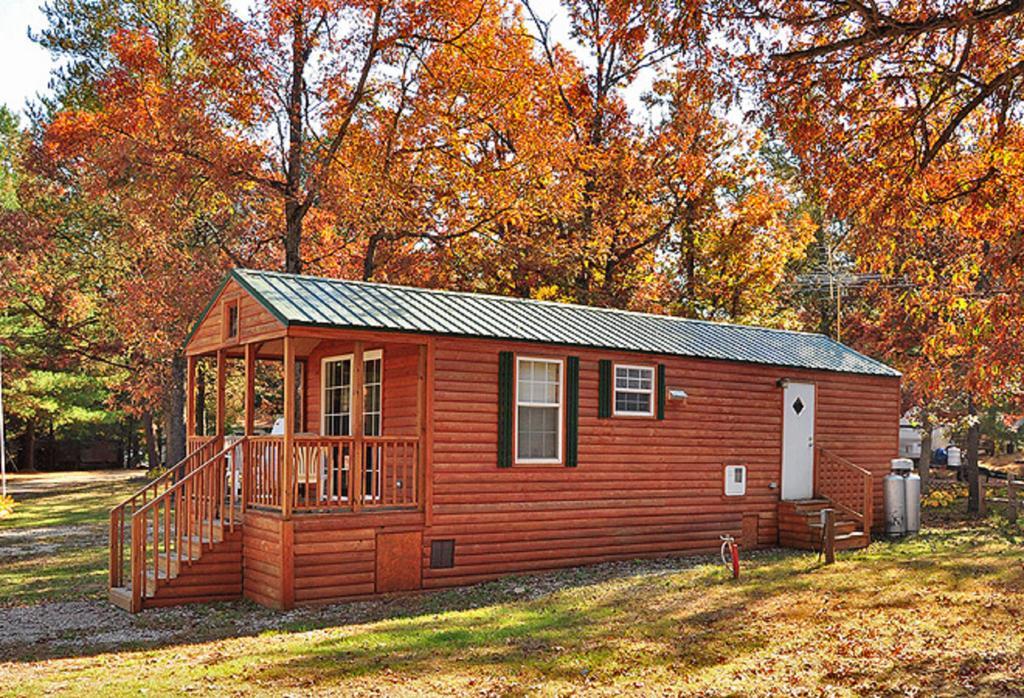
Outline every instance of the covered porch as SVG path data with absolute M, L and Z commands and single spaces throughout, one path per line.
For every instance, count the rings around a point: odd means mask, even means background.
M 224 324 L 225 341 L 217 350 L 189 353 L 187 379 L 187 425 L 189 454 L 208 450 L 225 451 L 227 487 L 235 489 L 239 509 L 275 512 L 286 518 L 303 514 L 419 510 L 424 500 L 424 442 L 428 410 L 427 371 L 428 340 L 371 333 L 306 327 L 287 327 L 276 336 L 238 340 L 238 320 L 229 308 Z M 269 387 L 278 389 L 275 395 L 260 394 Z M 210 373 L 214 379 L 211 392 L 207 389 Z
M 298 603 L 418 587 L 422 529 L 429 490 L 433 339 L 427 335 L 358 329 L 327 322 L 296 323 L 286 318 L 274 304 L 229 276 L 187 339 L 186 414 L 187 456 L 110 511 L 110 599 L 131 611 L 162 605 L 246 597 L 269 606 L 286 608 Z

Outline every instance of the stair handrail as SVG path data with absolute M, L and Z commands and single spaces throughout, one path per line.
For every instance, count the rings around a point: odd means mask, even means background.
M 113 588 L 123 586 L 125 531 L 125 523 L 139 507 L 154 499 L 169 488 L 183 473 L 187 474 L 189 467 L 195 463 L 202 464 L 221 448 L 223 436 L 211 436 L 196 449 L 188 453 L 183 459 L 159 476 L 140 488 L 127 498 L 110 509 L 109 572 L 109 586 Z
M 147 501 L 146 495 L 163 485 L 180 473 L 180 471 L 186 468 L 190 461 L 198 459 L 200 464 L 209 459 L 220 447 L 224 437 L 212 436 L 198 448 L 187 455 L 182 460 L 142 487 L 117 506 L 131 505 L 141 496 Z
M 848 459 L 820 446 L 818 464 L 821 474 L 815 478 L 819 490 L 816 494 L 828 498 L 834 506 L 859 520 L 862 525 L 862 529 L 865 534 L 869 533 L 872 527 L 873 507 L 873 495 L 872 472 L 856 464 Z M 823 485 L 829 481 L 824 472 L 829 465 L 837 466 L 843 469 L 848 473 L 859 477 L 861 490 L 858 502 L 843 501 L 841 492 L 830 491 Z
M 214 542 L 214 519 L 218 518 L 221 526 L 233 531 L 236 523 L 235 511 L 241 500 L 241 483 L 238 478 L 243 469 L 246 439 L 242 437 L 222 449 L 178 480 L 162 493 L 133 512 L 131 519 L 131 589 L 133 610 L 140 608 L 146 585 L 149 542 L 152 541 L 152 567 L 154 587 L 160 578 L 161 558 L 169 577 L 172 559 L 178 564 L 197 559 L 202 552 L 205 538 L 207 548 Z M 150 516 L 153 528 L 147 530 Z

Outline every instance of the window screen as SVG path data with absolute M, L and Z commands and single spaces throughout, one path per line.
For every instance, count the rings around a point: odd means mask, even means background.
M 615 366 L 615 414 L 653 415 L 654 381 L 654 371 L 652 367 L 623 366 Z
M 556 462 L 561 459 L 561 433 L 562 363 L 556 360 L 520 358 L 518 362 L 517 381 L 517 461 Z

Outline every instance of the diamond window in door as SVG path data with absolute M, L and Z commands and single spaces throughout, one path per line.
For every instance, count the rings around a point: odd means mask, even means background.
M 798 397 L 794 402 L 792 406 L 796 414 L 801 414 L 805 406 L 801 399 Z

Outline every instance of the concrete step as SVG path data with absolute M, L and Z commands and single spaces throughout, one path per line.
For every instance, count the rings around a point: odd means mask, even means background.
M 110 587 L 108 590 L 108 598 L 111 603 L 120 608 L 129 612 L 132 612 L 131 603 L 131 591 L 130 587 Z

